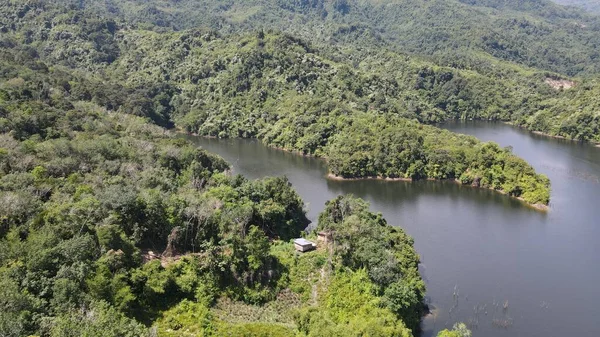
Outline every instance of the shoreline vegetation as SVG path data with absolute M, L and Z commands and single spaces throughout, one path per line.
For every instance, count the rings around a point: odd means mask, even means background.
M 551 134 L 540 131 L 536 131 L 528 129 L 524 127 L 522 127 L 516 126 L 530 132 L 534 134 L 546 137 L 558 139 L 576 143 L 584 144 L 588 144 L 595 147 L 600 147 L 600 142 L 588 140 L 582 140 L 572 139 L 564 136 L 556 135 Z
M 486 189 L 505 195 L 510 198 L 518 200 L 522 202 L 526 206 L 542 212 L 548 212 L 550 209 L 549 205 L 538 203 L 531 203 L 523 199 L 525 198 L 512 196 L 505 191 L 496 189 L 489 187 L 482 187 L 470 184 L 464 184 L 458 179 L 439 179 L 427 178 L 426 181 L 449 181 L 465 187 L 478 188 Z M 336 175 L 329 171 L 324 178 L 335 181 L 350 181 L 369 180 L 392 181 L 415 182 L 412 178 L 397 177 L 395 178 L 379 176 L 361 177 L 344 177 Z M 290 150 L 280 147 L 268 146 L 272 149 L 300 156 L 322 160 L 328 165 L 328 160 L 327 158 L 304 153 L 296 150 Z M 210 139 L 219 139 L 218 137 L 204 136 L 196 134 L 197 133 L 188 132 L 180 128 L 176 128 L 177 133 Z M 258 139 L 254 138 L 254 140 L 261 141 Z M 508 125 L 515 126 L 510 124 Z
M 341 181 L 350 181 L 369 180 L 392 181 L 397 181 L 412 182 L 415 181 L 411 178 L 403 178 L 401 177 L 395 178 L 379 176 L 361 177 L 349 177 L 349 178 L 338 176 L 330 172 L 326 175 L 326 178 L 330 180 Z M 428 179 L 426 180 L 436 181 L 438 181 L 434 179 Z
M 540 211 L 549 211 L 549 205 L 537 202 L 530 202 L 519 196 L 512 195 L 506 191 L 488 186 L 478 186 L 472 183 L 464 183 L 458 178 L 445 178 L 439 179 L 426 177 L 428 178 L 415 179 L 404 177 L 386 177 L 381 175 L 373 176 L 343 177 L 330 171 L 326 174 L 326 178 L 330 180 L 343 181 L 370 180 L 393 181 L 399 181 L 410 182 L 422 180 L 433 181 L 450 181 L 460 185 L 475 188 L 481 188 L 494 191 L 520 201 L 529 207 L 533 208 Z M 309 154 L 296 150 L 290 150 L 283 147 L 271 146 L 263 143 L 263 145 L 276 150 L 281 151 L 295 155 L 323 160 L 329 168 L 330 166 L 330 161 L 328 157 L 324 156 L 317 156 L 313 154 Z M 178 133 L 211 139 L 218 139 L 218 137 L 210 137 L 200 135 L 177 128 L 176 130 Z M 262 141 L 259 139 L 253 138 L 258 141 Z
M 587 139 L 580 140 L 564 136 L 558 135 L 536 130 L 530 128 L 525 125 L 518 125 L 513 122 L 509 121 L 498 121 L 500 122 L 537 135 L 556 139 L 565 140 L 571 142 L 583 144 L 588 144 L 600 148 L 600 141 L 598 141 Z M 494 122 L 493 120 L 488 122 Z
M 564 140 L 571 142 L 583 144 L 588 144 L 600 148 L 600 141 L 586 140 L 579 140 L 559 135 L 555 135 L 548 133 L 531 129 L 526 126 L 516 124 L 510 121 L 486 119 L 448 119 L 442 122 L 431 125 L 434 126 L 438 126 L 450 122 L 470 122 L 477 121 L 475 122 L 501 123 L 541 136 L 557 139 Z M 194 136 L 203 137 L 209 139 L 222 139 L 217 136 L 207 135 L 203 135 L 193 132 L 188 131 L 181 127 L 177 126 L 172 129 L 178 133 Z M 271 148 L 306 157 L 321 159 L 324 158 L 314 155 L 308 154 L 298 150 L 289 150 L 285 148 L 272 146 Z M 392 179 L 397 180 L 408 179 L 405 181 L 413 181 L 409 178 L 389 178 Z M 366 177 L 373 179 L 389 179 L 382 177 Z M 260 140 L 256 138 L 241 138 L 244 139 L 253 139 Z
M 346 123 L 338 128 L 335 134 L 320 140 L 321 145 L 314 148 L 310 154 L 325 159 L 331 175 L 348 179 L 377 178 L 421 180 L 447 180 L 458 179 L 462 184 L 503 191 L 511 197 L 522 198 L 527 204 L 550 204 L 550 182 L 546 176 L 539 174 L 526 162 L 512 153 L 510 148 L 501 148 L 498 144 L 491 142 L 482 142 L 474 137 L 455 133 L 402 118 L 391 116 L 380 116 L 358 112 L 346 118 Z M 282 143 L 265 138 L 260 140 L 267 146 L 289 149 L 289 142 Z

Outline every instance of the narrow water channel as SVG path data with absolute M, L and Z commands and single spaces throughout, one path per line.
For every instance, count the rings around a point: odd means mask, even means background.
M 212 152 L 219 154 L 232 164 L 235 172 L 252 179 L 268 176 L 286 175 L 306 203 L 309 219 L 315 221 L 325 202 L 340 194 L 351 193 L 370 202 L 373 209 L 381 212 L 391 225 L 403 227 L 413 237 L 422 261 L 421 270 L 427 284 L 427 295 L 434 312 L 423 321 L 424 336 L 429 337 L 458 321 L 470 323 L 475 336 L 600 336 L 600 326 L 597 322 L 600 298 L 600 200 L 600 148 L 582 144 L 539 136 L 503 124 L 474 122 L 449 124 L 442 126 L 453 131 L 473 135 L 484 141 L 496 141 L 502 146 L 512 146 L 513 152 L 527 160 L 540 172 L 548 175 L 552 182 L 551 209 L 548 213 L 538 212 L 517 201 L 491 191 L 459 186 L 448 182 L 331 181 L 326 179 L 326 166 L 323 161 L 296 155 L 265 147 L 256 140 L 220 140 L 190 137 L 194 142 Z

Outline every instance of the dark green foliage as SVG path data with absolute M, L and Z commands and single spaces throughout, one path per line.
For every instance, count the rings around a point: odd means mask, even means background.
M 461 183 L 498 190 L 515 197 L 520 197 L 532 204 L 547 204 L 549 200 L 549 181 L 545 176 L 537 174 L 526 162 L 494 143 L 481 143 L 472 137 L 452 133 L 405 120 L 389 117 L 375 117 L 367 115 L 359 115 L 351 119 L 351 126 L 342 128 L 326 148 L 325 154 L 329 160 L 330 169 L 333 174 L 346 178 L 369 177 L 410 178 L 414 180 L 425 179 L 458 179 Z

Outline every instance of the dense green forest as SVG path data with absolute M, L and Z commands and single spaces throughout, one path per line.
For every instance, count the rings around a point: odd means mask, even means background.
M 203 27 L 229 32 L 262 28 L 275 28 L 313 41 L 350 43 L 371 49 L 383 43 L 407 53 L 430 56 L 439 60 L 452 60 L 466 58 L 474 64 L 485 60 L 484 54 L 530 66 L 569 75 L 596 73 L 600 72 L 600 61 L 597 50 L 600 33 L 600 19 L 573 8 L 562 7 L 545 0 L 436 0 L 432 1 L 416 0 L 270 0 L 228 1 L 188 0 L 172 1 L 164 0 L 144 1 L 134 0 L 101 2 L 61 0 L 65 3 L 74 3 L 93 12 L 145 25 L 178 30 Z
M 131 54 L 130 45 L 123 45 L 124 39 L 135 39 L 134 44 L 138 49 L 133 57 L 146 59 L 145 65 L 154 69 L 139 68 L 138 60 L 129 58 L 128 72 L 134 65 L 141 74 L 164 72 L 188 65 L 178 63 L 183 57 L 199 66 L 190 56 L 207 53 L 205 48 L 194 49 L 180 40 L 200 31 L 218 33 L 231 42 L 225 55 L 217 53 L 212 57 L 230 56 L 219 61 L 224 67 L 235 55 L 238 34 L 273 29 L 291 33 L 302 38 L 302 43 L 323 57 L 347 65 L 350 69 L 363 68 L 365 74 L 392 77 L 399 84 L 395 91 L 387 93 L 386 98 L 397 98 L 398 94 L 419 89 L 430 105 L 416 104 L 413 95 L 401 97 L 403 112 L 427 122 L 436 122 L 451 118 L 470 118 L 509 121 L 532 130 L 577 140 L 600 142 L 598 108 L 599 87 L 594 74 L 598 73 L 600 30 L 600 18 L 544 1 L 445 1 L 441 2 L 401 1 L 294 1 L 255 0 L 242 2 L 226 1 L 118 1 L 95 2 L 62 0 L 56 5 L 39 0 L 4 4 L 0 9 L 3 45 L 10 46 L 24 44 L 36 50 L 38 56 L 52 63 L 98 71 L 118 60 L 121 53 Z M 175 87 L 183 80 L 195 82 L 210 74 L 205 67 L 185 70 L 195 75 L 175 80 Z M 149 47 L 161 49 L 161 53 L 144 53 Z M 159 56 L 170 52 L 175 47 L 176 55 Z M 171 31 L 183 31 L 182 36 Z
M 136 24 L 136 27 L 161 32 L 203 27 L 229 34 L 264 29 L 274 29 L 291 33 L 311 43 L 321 52 L 354 68 L 374 59 L 376 65 L 369 65 L 368 72 L 387 72 L 396 67 L 407 68 L 397 62 L 390 64 L 388 51 L 396 52 L 402 63 L 420 63 L 420 75 L 431 74 L 431 68 L 445 67 L 440 77 L 427 79 L 426 83 L 438 84 L 434 99 L 434 107 L 444 112 L 433 121 L 449 118 L 471 118 L 509 121 L 532 130 L 576 140 L 600 141 L 598 110 L 600 106 L 596 98 L 600 95 L 598 84 L 590 75 L 599 73 L 600 18 L 574 9 L 568 9 L 543 0 L 529 1 L 389 1 L 330 0 L 294 1 L 257 0 L 240 2 L 232 1 L 157 1 L 129 1 L 110 2 L 101 6 L 94 2 L 79 2 L 80 6 L 93 13 L 97 13 Z M 413 80 L 397 74 L 397 82 L 413 85 Z M 456 112 L 458 103 L 469 107 Z M 438 111 L 426 113 L 439 115 Z
M 433 125 L 451 119 L 479 119 L 505 121 L 537 131 L 583 141 L 600 141 L 599 18 L 543 1 L 368 1 L 364 0 L 142 1 L 2 1 L 0 7 L 0 336 L 145 336 L 218 335 L 320 336 L 329 335 L 410 336 L 418 333 L 425 289 L 417 269 L 419 259 L 410 236 L 390 226 L 363 201 L 346 195 L 327 203 L 315 230 L 330 232 L 333 241 L 320 250 L 298 255 L 289 239 L 302 235 L 307 223 L 302 202 L 285 177 L 252 181 L 229 174 L 227 162 L 173 135 L 173 129 L 214 137 L 258 138 L 267 145 L 327 159 L 332 176 L 347 178 L 453 179 L 465 184 L 494 189 L 534 204 L 549 204 L 549 180 L 506 148 L 442 130 Z M 440 335 L 462 337 L 471 335 L 462 324 Z
M 78 103 L 66 112 L 40 103 L 17 102 L 14 110 L 46 109 L 40 125 L 6 117 L 2 121 L 7 128 L 0 138 L 2 143 L 0 257 L 1 302 L 0 329 L 1 336 L 45 335 L 50 336 L 123 336 L 178 335 L 190 333 L 200 336 L 223 335 L 316 336 L 329 335 L 328 330 L 360 332 L 375 336 L 409 336 L 418 326 L 423 308 L 424 286 L 417 269 L 418 258 L 409 237 L 400 229 L 390 227 L 361 200 L 343 196 L 327 205 L 318 227 L 335 235 L 331 248 L 299 256 L 289 242 L 307 225 L 302 202 L 284 177 L 252 181 L 223 173 L 229 167 L 222 159 L 197 148 L 138 117 L 108 112 L 91 103 Z
M 0 336 L 38 335 L 43 336 L 286 336 L 361 335 L 380 336 L 411 336 L 417 330 L 423 310 L 424 284 L 417 270 L 418 258 L 411 239 L 401 229 L 388 226 L 380 214 L 371 213 L 366 202 L 347 196 L 329 202 L 321 215 L 318 229 L 332 234 L 332 242 L 317 251 L 298 256 L 289 240 L 300 235 L 307 224 L 302 202 L 285 177 L 252 181 L 226 173 L 229 164 L 140 117 L 109 111 L 82 96 L 65 97 L 60 85 L 89 94 L 86 80 L 45 69 L 38 72 L 15 66 L 22 78 L 12 81 L 12 90 L 5 89 L 0 112 L 0 283 Z M 452 333 L 464 336 L 458 326 Z
M 5 51 L 7 62 L 18 63 L 21 57 L 31 62 L 45 61 L 86 79 L 84 83 L 52 91 L 54 95 L 70 96 L 72 91 L 110 110 L 122 111 L 151 118 L 156 124 L 167 127 L 175 125 L 190 132 L 219 137 L 257 137 L 269 145 L 329 158 L 332 174 L 348 178 L 380 176 L 393 178 L 432 179 L 458 179 L 463 183 L 496 189 L 534 204 L 547 204 L 549 200 L 548 180 L 534 173 L 531 167 L 503 150 L 493 146 L 481 146 L 473 139 L 453 135 L 434 128 L 411 123 L 407 119 L 416 119 L 424 123 L 439 122 L 449 118 L 474 118 L 485 109 L 489 119 L 512 111 L 497 106 L 515 104 L 517 94 L 521 101 L 542 99 L 533 85 L 527 86 L 518 81 L 519 70 L 514 78 L 501 82 L 475 72 L 438 66 L 385 50 L 370 55 L 357 64 L 348 64 L 349 51 L 318 52 L 309 43 L 284 34 L 259 31 L 247 34 L 223 36 L 212 31 L 201 29 L 161 33 L 138 29 L 118 28 L 116 22 L 78 16 L 84 14 L 76 11 L 54 19 L 49 31 L 32 35 L 24 46 L 18 27 L 6 37 L 6 44 L 15 47 Z M 382 130 L 360 130 L 360 125 L 379 125 L 391 135 L 385 144 L 376 144 L 376 137 L 359 142 L 357 137 L 373 135 Z M 23 77 L 9 72 L 6 93 L 28 83 Z M 36 17 L 30 9 L 32 23 L 43 25 L 44 11 Z M 530 84 L 542 78 L 533 73 L 527 79 Z M 553 89 L 546 87 L 539 90 L 553 96 Z M 502 97 L 501 92 L 507 92 L 515 96 Z

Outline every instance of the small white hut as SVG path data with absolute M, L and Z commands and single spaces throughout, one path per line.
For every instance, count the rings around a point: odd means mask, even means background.
M 294 240 L 294 245 L 296 250 L 300 252 L 304 252 L 312 250 L 317 246 L 312 242 L 303 238 L 299 238 Z

